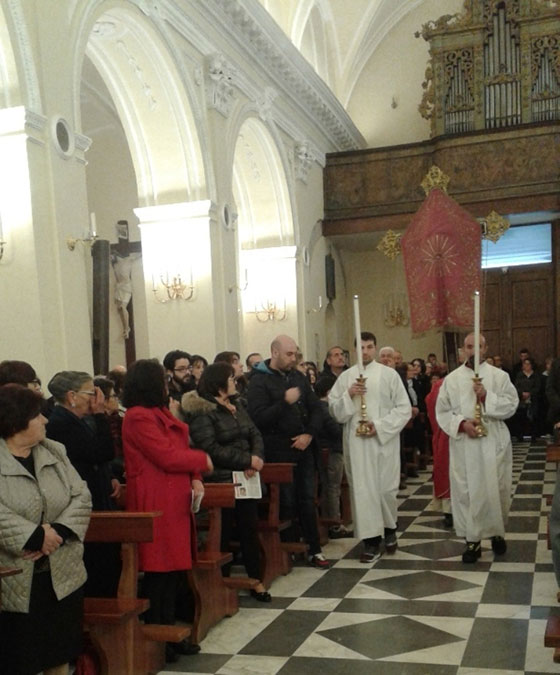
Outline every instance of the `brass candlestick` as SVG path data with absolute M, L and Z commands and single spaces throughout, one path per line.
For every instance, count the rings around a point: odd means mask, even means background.
M 486 437 L 488 433 L 487 429 L 482 420 L 482 402 L 480 397 L 477 393 L 475 406 L 474 411 L 474 423 L 476 430 L 478 438 Z M 479 384 L 483 381 L 477 374 L 472 379 L 475 384 Z
M 361 402 L 360 406 L 361 410 L 361 418 L 357 425 L 356 432 L 356 436 L 369 436 L 371 435 L 369 422 L 367 418 L 367 408 L 365 398 L 363 394 L 360 396 Z M 361 373 L 356 381 L 361 385 L 365 385 L 366 379 Z

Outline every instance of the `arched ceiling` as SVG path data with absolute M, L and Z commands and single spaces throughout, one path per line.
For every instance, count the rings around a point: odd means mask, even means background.
M 262 4 L 337 96 L 343 105 L 347 105 L 355 85 L 362 71 L 380 43 L 403 18 L 422 4 L 424 0 L 341 0 L 259 0 Z M 324 63 L 325 54 L 328 62 Z
M 422 83 L 429 56 L 429 44 L 422 39 L 416 39 L 415 34 L 428 21 L 463 10 L 465 0 L 258 0 L 337 97 L 371 148 L 420 141 L 429 138 L 429 124 L 417 113 L 422 94 Z

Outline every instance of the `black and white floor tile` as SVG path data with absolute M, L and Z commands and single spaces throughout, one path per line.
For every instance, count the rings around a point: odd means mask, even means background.
M 335 563 L 327 573 L 300 565 L 272 585 L 273 603 L 264 606 L 248 597 L 242 597 L 240 612 L 216 626 L 202 643 L 201 653 L 169 666 L 166 673 L 289 675 L 351 673 L 355 675 L 466 675 L 481 673 L 487 675 L 560 673 L 560 666 L 552 662 L 552 650 L 543 647 L 546 620 L 551 612 L 560 613 L 556 600 L 557 587 L 546 540 L 547 494 L 553 493 L 557 466 L 547 465 L 544 445 L 525 443 L 514 446 L 514 489 L 507 534 L 508 552 L 496 559 L 488 542 L 483 542 L 483 555 L 476 565 L 464 565 L 460 559 L 465 544 L 443 526 L 442 515 L 432 508 L 431 472 L 422 472 L 419 479 L 410 479 L 406 490 L 399 496 L 399 549 L 394 556 L 385 555 L 373 565 L 359 563 L 360 545 L 357 540 L 345 539 L 330 542 L 323 552 Z

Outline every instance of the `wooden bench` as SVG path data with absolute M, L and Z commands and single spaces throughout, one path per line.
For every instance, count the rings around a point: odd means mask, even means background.
M 232 552 L 220 552 L 221 544 L 221 509 L 235 507 L 235 495 L 233 483 L 206 483 L 204 487 L 204 495 L 201 506 L 207 510 L 207 536 L 202 551 L 198 553 L 198 559 L 187 573 L 188 578 L 195 602 L 195 611 L 191 635 L 192 642 L 197 643 L 204 639 L 210 629 L 223 618 L 237 613 L 239 606 L 237 588 L 252 588 L 258 584 L 258 580 L 250 580 L 246 577 L 240 581 L 223 577 L 222 567 L 233 560 Z
M 550 648 L 554 648 L 553 661 L 556 663 L 560 663 L 560 616 L 553 615 L 548 617 L 545 633 L 544 642 L 544 646 Z
M 190 635 L 190 626 L 142 625 L 138 618 L 149 606 L 149 600 L 137 597 L 138 579 L 138 543 L 152 541 L 154 520 L 161 512 L 141 513 L 113 511 L 103 512 L 99 511 L 92 514 L 86 537 L 87 542 L 121 542 L 122 568 L 117 598 L 84 598 L 84 625 L 98 654 L 103 675 L 138 675 L 157 672 L 165 668 L 165 642 L 179 642 Z
M 261 472 L 261 481 L 267 485 L 268 495 L 267 500 L 263 500 L 263 506 L 266 510 L 265 517 L 259 520 L 259 536 L 263 553 L 261 563 L 261 579 L 267 590 L 274 579 L 281 575 L 287 575 L 293 567 L 290 553 L 306 553 L 308 549 L 307 544 L 296 542 L 281 542 L 280 533 L 291 525 L 291 520 L 280 520 L 280 484 L 293 482 L 293 463 L 266 463 Z

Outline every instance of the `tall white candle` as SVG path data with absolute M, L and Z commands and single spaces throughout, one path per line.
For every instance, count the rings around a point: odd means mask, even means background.
M 361 347 L 361 332 L 360 323 L 359 304 L 359 300 L 358 295 L 354 295 L 353 298 L 354 318 L 355 332 L 356 341 L 357 363 L 360 376 L 363 373 L 363 363 Z
M 94 212 L 90 212 L 90 234 L 93 239 L 97 236 L 96 231 L 96 217 Z
M 478 374 L 480 359 L 480 294 L 478 290 L 474 293 L 474 372 L 476 376 Z

